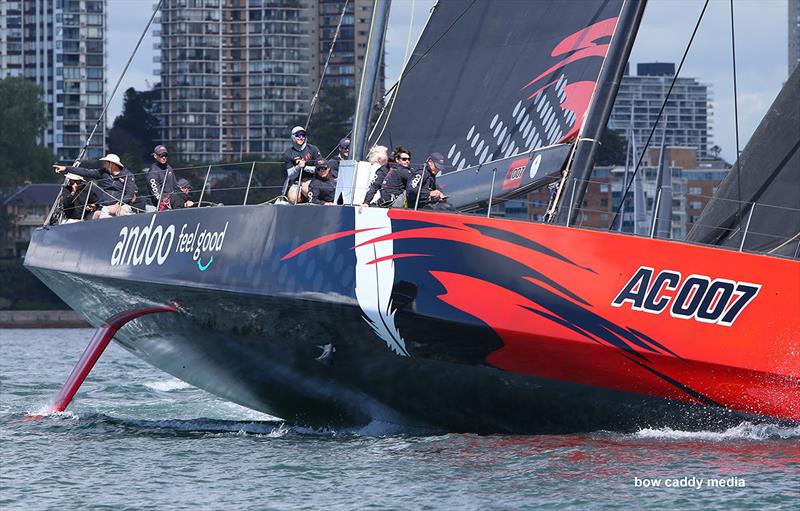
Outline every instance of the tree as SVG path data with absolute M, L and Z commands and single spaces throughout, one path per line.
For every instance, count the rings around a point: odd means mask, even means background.
M 151 153 L 158 138 L 158 119 L 153 113 L 155 102 L 159 96 L 159 90 L 157 85 L 152 91 L 138 91 L 133 88 L 126 89 L 124 98 L 123 113 L 116 118 L 109 133 L 108 141 L 109 151 L 120 156 L 121 160 L 134 172 L 138 172 L 152 163 Z
M 603 133 L 597 153 L 596 160 L 596 165 L 606 166 L 613 165 L 624 165 L 625 163 L 627 142 L 625 138 L 621 136 L 614 130 L 606 128 Z
M 41 100 L 41 90 L 35 83 L 20 77 L 8 77 L 0 81 L 0 187 L 15 187 L 26 181 L 45 182 L 54 180 L 51 166 L 56 159 L 50 150 L 38 144 L 37 139 L 47 123 L 45 106 Z
M 309 142 L 319 147 L 323 156 L 335 150 L 338 145 L 340 139 L 344 138 L 350 131 L 355 108 L 355 100 L 350 89 L 338 86 L 334 86 L 323 90 L 320 96 L 318 109 L 312 116 L 309 124 L 306 128 L 309 135 Z M 299 120 L 301 125 L 305 122 L 304 118 Z

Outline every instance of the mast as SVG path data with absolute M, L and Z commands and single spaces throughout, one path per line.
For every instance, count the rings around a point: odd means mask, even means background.
M 619 15 L 617 26 L 599 77 L 592 101 L 583 126 L 576 142 L 573 160 L 569 171 L 570 175 L 559 195 L 567 200 L 572 200 L 572 204 L 562 202 L 555 218 L 555 223 L 572 224 L 577 216 L 584 197 L 588 179 L 592 172 L 597 148 L 613 107 L 619 87 L 645 8 L 646 0 L 625 0 Z
M 370 113 L 380 70 L 379 65 L 382 54 L 390 7 L 390 0 L 375 0 L 373 7 L 373 13 L 362 74 L 354 119 L 351 157 L 356 160 L 363 160 L 366 153 L 366 143 Z

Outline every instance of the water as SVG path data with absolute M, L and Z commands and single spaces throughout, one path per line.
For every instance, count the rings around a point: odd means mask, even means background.
M 29 415 L 43 412 L 49 399 L 56 394 L 90 337 L 92 330 L 0 330 L 0 509 L 85 509 L 437 509 L 608 508 L 797 509 L 800 501 L 800 428 L 742 424 L 723 432 L 687 432 L 667 430 L 643 430 L 631 435 L 606 432 L 561 436 L 381 436 L 379 431 L 317 431 L 287 425 L 276 419 L 218 399 L 150 367 L 112 343 L 66 412 L 31 421 Z M 676 479 L 684 484 L 701 480 L 702 487 L 666 487 Z M 708 480 L 720 478 L 734 487 L 708 487 Z M 657 481 L 660 487 L 642 487 Z

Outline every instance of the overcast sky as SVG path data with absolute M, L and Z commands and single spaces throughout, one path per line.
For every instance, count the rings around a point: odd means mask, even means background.
M 744 147 L 788 75 L 787 60 L 788 0 L 736 0 L 734 6 L 735 16 L 740 147 Z M 729 161 L 735 160 L 735 141 L 729 0 L 712 0 L 680 76 L 696 78 L 711 86 L 714 111 L 712 141 L 723 149 L 722 156 Z M 632 70 L 638 62 L 679 62 L 703 4 L 703 0 L 650 0 L 631 56 Z M 111 91 L 149 18 L 154 0 L 108 0 L 109 43 L 109 92 Z M 412 49 L 435 0 L 393 0 L 387 37 L 387 87 L 396 80 L 406 51 L 410 24 Z M 152 31 L 152 27 L 134 60 L 109 110 L 111 120 L 121 113 L 123 91 L 129 87 L 143 90 L 156 82 Z M 415 14 L 411 23 L 412 7 Z

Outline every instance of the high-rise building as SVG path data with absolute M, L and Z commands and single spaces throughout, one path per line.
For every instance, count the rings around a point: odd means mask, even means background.
M 675 66 L 671 63 L 640 63 L 637 67 L 637 75 L 624 74 L 608 125 L 612 129 L 625 136 L 631 126 L 639 150 L 642 150 L 653 127 L 675 74 Z M 655 135 L 650 143 L 654 146 L 660 145 L 665 126 L 666 132 L 666 144 L 672 146 L 690 147 L 697 149 L 698 161 L 713 159 L 712 145 L 712 111 L 710 86 L 700 82 L 694 78 L 682 77 L 677 79 Z
M 307 115 L 312 89 L 317 84 L 319 59 L 315 30 L 317 24 L 318 0 L 165 0 L 162 6 L 156 48 L 160 50 L 158 73 L 162 95 L 157 108 L 162 127 L 162 143 L 186 161 L 206 161 L 237 160 L 245 154 L 276 154 L 285 150 L 291 125 Z
M 373 0 L 355 0 L 347 2 L 347 10 L 343 19 L 339 35 L 334 47 L 324 81 L 324 86 L 336 86 L 345 87 L 357 91 L 359 86 L 365 58 L 371 20 L 373 12 Z M 321 74 L 331 46 L 342 11 L 345 6 L 345 0 L 319 0 L 319 68 Z M 383 90 L 383 82 L 380 83 L 379 90 Z
M 796 66 L 800 63 L 800 0 L 788 0 L 788 73 L 791 74 Z
M 106 0 L 3 0 L 0 4 L 0 77 L 21 76 L 37 83 L 42 91 L 42 100 L 46 104 L 48 124 L 42 135 L 40 143 L 50 148 L 60 160 L 71 160 L 77 157 L 101 113 L 106 100 Z M 102 125 L 95 134 L 87 151 L 87 158 L 100 158 L 105 145 L 105 129 Z

